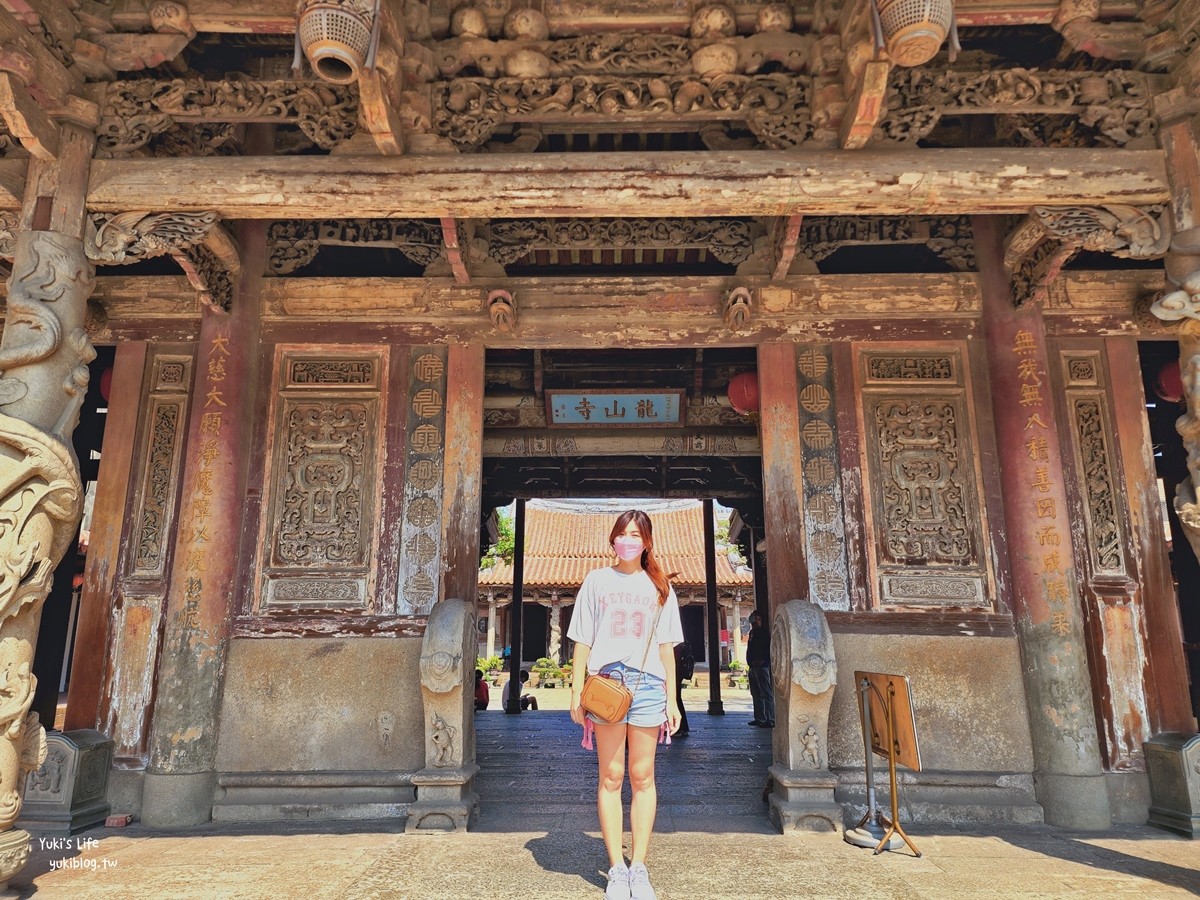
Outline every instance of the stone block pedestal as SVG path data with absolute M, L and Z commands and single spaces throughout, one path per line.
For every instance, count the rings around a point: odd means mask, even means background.
M 840 834 L 844 831 L 842 808 L 833 798 L 838 778 L 830 771 L 792 770 L 775 764 L 768 769 L 773 785 L 769 800 L 769 814 L 772 822 L 783 833 L 794 831 L 828 832 Z
M 18 824 L 26 828 L 57 833 L 74 833 L 103 822 L 111 809 L 106 797 L 108 777 L 111 768 L 114 742 L 97 730 L 83 729 L 69 732 L 52 732 L 46 736 L 47 752 L 45 763 L 27 777 L 21 814 Z
M 1200 734 L 1185 734 L 1177 732 L 1167 732 L 1154 737 L 1143 745 L 1151 793 L 1149 824 L 1175 831 L 1194 839 L 1200 838 Z
M 406 833 L 439 833 L 468 831 L 478 818 L 478 797 L 473 791 L 473 781 L 480 768 L 477 764 L 471 763 L 465 766 L 453 768 L 427 768 L 415 774 L 411 779 L 417 790 L 417 800 L 410 805 L 405 828 Z

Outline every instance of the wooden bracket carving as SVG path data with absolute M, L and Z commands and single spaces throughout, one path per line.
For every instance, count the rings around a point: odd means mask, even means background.
M 465 258 L 463 244 L 466 242 L 460 239 L 460 222 L 453 217 L 443 217 L 440 221 L 442 237 L 446 257 L 457 284 L 470 284 L 470 275 Z
M 798 245 L 803 217 L 799 215 L 795 215 L 777 221 L 774 246 L 775 265 L 772 274 L 772 281 L 778 281 L 787 275 L 794 260 Z
M 738 287 L 727 293 L 724 304 L 723 318 L 727 327 L 734 331 L 740 331 L 746 329 L 750 324 L 752 305 L 752 295 L 746 287 Z
M 507 334 L 515 331 L 517 324 L 517 303 L 515 297 L 508 291 L 501 289 L 497 289 L 489 292 L 487 299 L 487 309 L 494 327 L 499 331 Z
M 151 26 L 156 32 L 183 35 L 190 41 L 196 37 L 197 32 L 191 21 L 188 7 L 186 3 L 179 0 L 157 0 L 150 5 L 149 12 Z
M 1027 218 L 1012 232 L 1006 243 L 1004 262 L 1013 279 L 1014 302 L 1019 306 L 1029 301 L 1044 301 L 1050 284 L 1057 277 L 1066 263 L 1081 250 L 1108 253 L 1121 258 L 1153 259 L 1165 255 L 1173 233 L 1169 218 L 1162 207 L 1140 207 L 1114 205 L 1102 207 L 1035 207 Z

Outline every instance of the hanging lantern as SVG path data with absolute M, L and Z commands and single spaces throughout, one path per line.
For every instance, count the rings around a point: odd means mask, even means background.
M 730 381 L 727 387 L 727 395 L 734 410 L 743 416 L 758 411 L 759 407 L 759 392 L 758 381 L 756 372 L 743 372 L 734 376 Z
M 951 0 L 876 0 L 881 37 L 891 60 L 896 65 L 910 67 L 923 65 L 935 57 L 953 26 L 953 8 Z
M 1181 375 L 1180 363 L 1177 359 L 1164 364 L 1160 369 L 1155 381 L 1154 390 L 1158 397 L 1165 401 L 1175 403 L 1181 402 L 1185 396 L 1185 391 Z
M 109 402 L 110 396 L 110 392 L 113 374 L 113 367 L 108 367 L 100 374 L 99 381 L 99 390 L 102 397 L 105 402 Z
M 298 40 L 301 48 L 318 76 L 324 80 L 340 84 L 353 83 L 367 62 L 370 52 L 377 8 L 373 0 L 308 0 L 301 9 L 298 22 Z

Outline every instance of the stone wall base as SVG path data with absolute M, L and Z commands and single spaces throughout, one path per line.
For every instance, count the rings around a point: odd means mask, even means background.
M 218 777 L 212 820 L 226 822 L 286 821 L 291 820 L 404 819 L 416 798 L 411 773 L 364 771 L 360 772 L 291 772 L 223 773 Z
M 113 814 L 131 814 L 137 822 L 141 820 L 145 773 L 143 768 L 131 769 L 113 768 L 109 775 L 107 798 Z
M 1030 824 L 1043 822 L 1043 810 L 1035 799 L 1032 776 L 1025 773 L 942 772 L 928 770 L 917 773 L 898 769 L 900 819 L 902 823 L 951 823 Z M 846 827 L 853 827 L 867 811 L 865 772 L 861 769 L 837 771 L 838 785 L 834 795 L 844 811 Z M 890 817 L 891 803 L 886 764 L 881 762 L 875 770 L 877 808 Z
M 215 785 L 215 774 L 210 772 L 175 774 L 154 773 L 147 771 L 145 775 L 142 802 L 142 823 L 150 827 L 165 829 L 189 827 L 207 822 L 212 818 L 213 796 Z
M 1145 772 L 1107 772 L 1105 777 L 1113 823 L 1119 824 L 1145 824 L 1149 816 L 1151 803 L 1149 779 Z

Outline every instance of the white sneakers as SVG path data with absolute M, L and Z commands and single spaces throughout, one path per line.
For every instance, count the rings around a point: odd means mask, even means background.
M 657 900 L 657 896 L 650 883 L 648 871 L 644 863 L 635 863 L 628 867 L 622 862 L 610 868 L 608 872 L 608 883 L 604 900 Z
M 630 877 L 630 869 L 622 862 L 611 867 L 608 872 L 608 883 L 605 895 L 605 900 L 631 900 Z
M 657 896 L 650 883 L 648 871 L 644 863 L 635 863 L 629 867 L 629 888 L 631 900 L 657 900 Z

